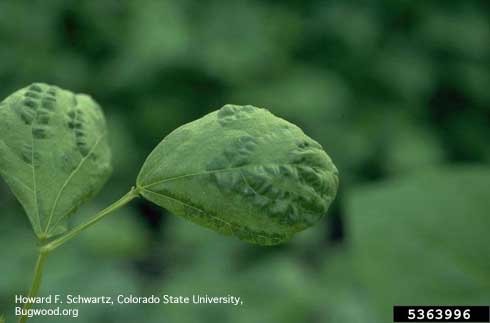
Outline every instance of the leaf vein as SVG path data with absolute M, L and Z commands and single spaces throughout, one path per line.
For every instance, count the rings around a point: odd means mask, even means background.
M 35 147 L 34 143 L 35 143 L 33 131 L 34 129 L 34 123 L 37 118 L 37 111 L 36 109 L 34 119 L 31 125 L 31 156 L 32 166 L 33 188 L 33 194 L 37 217 L 38 231 L 41 231 L 41 223 L 39 211 L 39 207 L 37 189 L 37 179 L 35 167 Z
M 26 184 L 22 181 L 16 177 L 12 175 L 11 175 L 9 176 L 8 177 L 8 178 L 17 182 L 18 183 L 26 189 L 32 193 L 33 193 L 33 192 L 32 188 L 31 188 Z
M 96 148 L 102 140 L 105 137 L 106 133 L 102 133 L 91 148 L 88 154 L 83 158 L 81 160 L 75 169 L 71 173 L 67 178 L 59 190 L 50 212 L 50 215 L 46 226 L 45 233 L 48 233 L 49 229 L 53 216 L 62 194 L 70 182 L 73 178 L 80 170 L 84 164 L 93 153 Z M 63 215 L 60 219 L 64 217 Z M 60 222 L 58 221 L 56 224 Z
M 143 189 L 157 185 L 162 183 L 180 179 L 183 178 L 189 177 L 206 175 L 225 172 L 230 171 L 236 170 L 240 170 L 249 167 L 256 166 L 258 165 L 243 165 L 245 166 L 234 167 L 215 170 L 211 171 L 195 173 L 188 174 L 184 175 L 180 175 L 172 177 L 157 181 L 147 185 L 140 187 Z
M 167 195 L 161 193 L 148 190 L 144 188 L 139 188 L 142 190 L 148 192 L 148 193 L 157 195 L 184 205 L 194 209 L 220 222 L 221 222 L 230 227 L 231 230 L 233 230 L 233 223 L 229 222 L 226 221 L 221 218 L 215 216 L 199 208 L 189 204 L 183 201 Z M 270 239 L 274 241 L 279 241 L 282 239 L 274 238 L 261 234 L 254 230 L 252 230 L 255 236 L 266 239 Z

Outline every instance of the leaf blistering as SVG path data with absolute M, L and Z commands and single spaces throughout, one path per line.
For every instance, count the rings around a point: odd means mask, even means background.
M 101 109 L 90 97 L 82 94 L 76 94 L 58 87 L 42 83 L 36 83 L 14 93 L 5 99 L 0 106 L 0 173 L 24 208 L 39 239 L 46 239 L 66 231 L 66 222 L 70 215 L 85 201 L 95 194 L 105 182 L 111 172 L 111 155 L 107 140 L 105 119 Z
M 338 171 L 329 157 L 318 143 L 304 134 L 300 128 L 274 115 L 267 110 L 249 106 L 226 105 L 222 108 L 175 130 L 160 143 L 147 159 L 138 177 L 137 186 L 145 198 L 191 221 L 222 233 L 232 235 L 249 242 L 265 245 L 274 245 L 288 240 L 294 233 L 305 229 L 317 222 L 327 211 L 336 194 L 338 185 Z

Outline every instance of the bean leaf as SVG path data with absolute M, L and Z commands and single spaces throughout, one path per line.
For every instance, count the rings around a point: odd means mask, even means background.
M 263 245 L 274 245 L 288 240 L 293 234 L 314 224 L 324 215 L 336 195 L 338 184 L 338 171 L 329 157 L 318 143 L 304 134 L 301 129 L 264 109 L 248 106 L 226 105 L 221 109 L 180 127 L 167 136 L 154 150 L 147 159 L 138 177 L 137 187 L 143 197 L 186 219 L 224 234 L 234 235 L 243 240 Z
M 10 95 L 0 105 L 0 173 L 25 210 L 37 236 L 42 240 L 64 232 L 67 228 L 67 220 L 81 204 L 94 195 L 103 185 L 111 172 L 111 155 L 107 140 L 105 119 L 101 108 L 87 95 L 73 93 L 55 86 L 39 83 L 35 83 Z

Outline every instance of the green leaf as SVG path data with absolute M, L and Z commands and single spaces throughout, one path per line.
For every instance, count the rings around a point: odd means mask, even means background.
M 9 96 L 0 105 L 0 173 L 26 211 L 38 239 L 46 239 L 65 231 L 68 219 L 80 205 L 95 194 L 103 185 L 111 172 L 111 156 L 108 144 L 105 119 L 101 108 L 87 95 L 73 93 L 54 86 L 40 83 L 36 83 Z
M 264 245 L 278 244 L 290 238 L 293 233 L 303 230 L 317 222 L 325 213 L 335 197 L 338 185 L 338 172 L 329 157 L 318 143 L 305 135 L 301 129 L 263 109 L 250 106 L 226 105 L 220 109 L 175 130 L 162 141 L 148 157 L 138 177 L 137 183 L 138 189 L 143 197 L 193 222 L 225 234 L 232 234 L 243 240 Z
M 390 308 L 395 304 L 461 304 L 486 305 L 490 297 L 490 236 L 488 232 L 490 225 L 488 191 L 490 180 L 490 170 L 485 167 L 453 167 L 448 169 L 420 172 L 409 177 L 356 189 L 348 195 L 348 212 L 352 238 L 351 247 L 355 261 L 355 265 L 375 307 L 383 316 L 382 322 L 390 320 Z

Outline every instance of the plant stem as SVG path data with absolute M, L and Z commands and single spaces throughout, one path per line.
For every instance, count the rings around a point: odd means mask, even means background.
M 33 280 L 28 296 L 29 298 L 37 296 L 41 283 L 43 270 L 45 261 L 47 256 L 48 256 L 49 252 L 41 249 L 39 253 L 34 272 L 34 276 Z M 32 303 L 29 301 L 24 304 L 23 309 L 25 311 L 29 310 L 32 306 Z M 29 317 L 27 315 L 22 315 L 18 323 L 25 323 Z
M 73 238 L 89 227 L 101 220 L 102 218 L 118 209 L 131 201 L 139 195 L 139 190 L 133 187 L 127 194 L 97 214 L 90 220 L 76 227 L 66 234 L 57 239 L 54 240 L 41 247 L 39 253 L 35 268 L 33 281 L 28 295 L 29 299 L 37 296 L 41 284 L 44 265 L 46 258 L 49 253 Z M 26 311 L 32 307 L 32 302 L 26 302 L 22 308 Z M 24 323 L 28 320 L 28 316 L 24 315 L 20 317 L 19 323 Z
M 66 234 L 48 243 L 41 247 L 39 253 L 35 268 L 34 276 L 32 285 L 28 295 L 29 298 L 36 297 L 38 293 L 41 283 L 44 264 L 47 256 L 50 252 L 77 236 L 86 229 L 101 220 L 102 218 L 120 208 L 139 196 L 139 190 L 133 187 L 128 193 L 105 209 L 101 211 L 88 221 L 76 227 Z M 23 307 L 24 310 L 29 310 L 32 306 L 32 302 L 26 302 Z M 29 316 L 24 315 L 20 318 L 19 323 L 25 323 Z
M 134 199 L 139 196 L 139 190 L 133 187 L 129 192 L 117 201 L 98 213 L 90 220 L 76 227 L 66 234 L 57 239 L 53 240 L 42 247 L 41 250 L 46 252 L 50 252 L 77 236 L 86 229 L 99 221 L 107 215 L 113 212 L 121 207 L 125 205 Z

